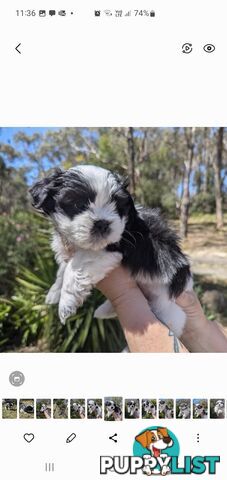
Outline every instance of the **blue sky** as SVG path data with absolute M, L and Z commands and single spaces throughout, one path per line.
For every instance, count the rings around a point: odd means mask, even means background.
M 25 127 L 17 128 L 19 127 L 3 127 L 1 128 L 0 129 L 0 141 L 4 142 L 5 143 L 12 143 L 13 137 L 14 135 L 20 131 L 22 131 L 26 133 L 27 134 L 31 135 L 38 132 L 39 133 L 44 134 L 46 131 L 51 130 L 58 130 L 58 128 L 54 128 L 48 127 L 49 128 L 43 127 L 39 127 L 35 128 Z
M 22 131 L 26 134 L 31 135 L 35 133 L 44 134 L 46 133 L 44 132 L 58 130 L 58 128 L 44 127 L 38 127 L 34 128 L 28 127 L 3 127 L 1 128 L 0 129 L 0 142 L 9 144 L 12 146 L 14 145 L 14 141 L 13 138 L 17 133 Z M 14 167 L 19 167 L 24 164 L 24 160 L 22 159 L 17 159 L 14 163 Z M 33 181 L 33 175 L 36 175 L 35 170 L 34 172 L 27 175 L 27 180 L 29 184 Z M 16 146 L 16 149 L 21 152 L 23 151 L 23 147 L 19 142 Z

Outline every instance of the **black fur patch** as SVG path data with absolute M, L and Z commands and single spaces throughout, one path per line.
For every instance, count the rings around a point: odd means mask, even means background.
M 122 264 L 129 269 L 134 276 L 139 274 L 151 276 L 151 279 L 156 277 L 165 279 L 165 283 L 169 283 L 169 289 L 170 297 L 176 297 L 184 290 L 190 277 L 190 269 L 187 257 L 183 254 L 179 245 L 179 239 L 176 233 L 170 228 L 157 209 L 151 209 L 140 207 L 135 208 L 134 204 L 128 215 L 128 220 L 120 242 L 116 244 L 108 245 L 107 251 L 120 251 L 123 255 Z
M 66 214 L 71 219 L 77 214 L 85 211 L 88 206 L 89 202 L 95 202 L 96 192 L 91 187 L 89 183 L 83 175 L 72 170 L 64 172 L 59 169 L 53 173 L 53 174 L 38 182 L 29 190 L 33 198 L 33 206 L 38 209 L 43 211 L 45 214 L 49 215 L 55 211 L 58 211 Z
M 134 207 L 133 199 L 132 198 L 130 194 L 127 190 L 128 184 L 128 178 L 123 178 L 116 174 L 112 173 L 110 174 L 115 177 L 116 183 L 116 188 L 114 192 L 112 193 L 111 198 L 111 202 L 115 202 L 117 212 L 121 218 L 128 215 L 130 210 L 131 210 L 131 212 Z

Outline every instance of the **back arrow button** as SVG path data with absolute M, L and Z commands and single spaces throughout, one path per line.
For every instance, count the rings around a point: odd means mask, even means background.
M 20 52 L 19 48 L 21 45 L 21 43 L 19 43 L 15 48 L 16 51 L 20 54 L 21 54 L 21 50 Z

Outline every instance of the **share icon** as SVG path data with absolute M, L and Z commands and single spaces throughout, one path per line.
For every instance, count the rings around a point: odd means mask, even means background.
M 109 439 L 115 441 L 113 442 L 117 443 L 117 439 L 113 437 L 117 437 L 117 433 L 115 433 L 115 434 L 109 437 Z

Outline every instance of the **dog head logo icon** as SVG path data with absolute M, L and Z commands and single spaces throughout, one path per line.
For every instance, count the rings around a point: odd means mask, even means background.
M 141 456 L 145 459 L 159 459 L 159 463 L 156 469 L 152 470 L 152 474 L 166 475 L 166 474 L 170 473 L 170 468 L 166 461 L 173 456 L 179 456 L 179 443 L 176 437 L 170 430 L 165 427 L 157 426 L 159 427 L 151 427 L 139 433 L 135 438 L 133 450 L 134 455 Z M 144 474 L 151 475 L 151 469 L 149 465 L 144 467 L 143 472 Z

